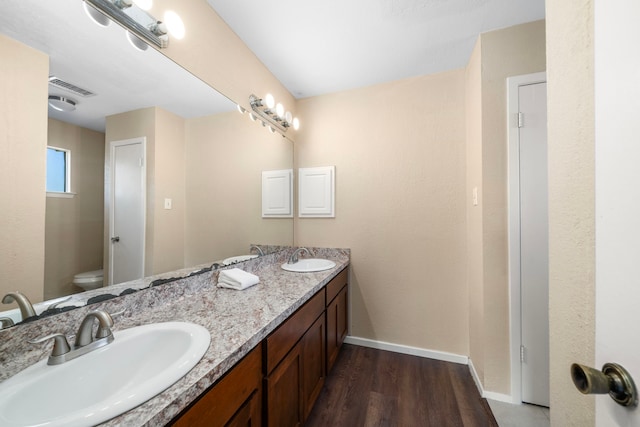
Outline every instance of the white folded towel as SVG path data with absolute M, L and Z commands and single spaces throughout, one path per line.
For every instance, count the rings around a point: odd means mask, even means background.
M 256 284 L 259 283 L 259 277 L 253 274 L 244 271 L 238 268 L 231 268 L 233 269 L 224 270 L 219 273 L 218 282 L 218 287 L 221 287 L 239 290 L 243 290 Z

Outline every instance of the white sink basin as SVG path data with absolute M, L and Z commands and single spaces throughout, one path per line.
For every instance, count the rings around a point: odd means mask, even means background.
M 195 366 L 207 350 L 211 340 L 209 332 L 201 326 L 184 322 L 167 322 L 140 326 L 114 333 L 114 342 L 63 364 L 48 366 L 46 358 L 0 384 L 0 425 L 5 427 L 14 426 L 90 426 L 103 422 L 130 410 L 160 393 L 181 378 Z
M 310 258 L 308 259 L 301 259 L 296 263 L 292 264 L 286 263 L 281 265 L 281 268 L 287 271 L 296 272 L 316 272 L 330 269 L 336 266 L 335 262 L 329 260 L 323 259 Z
M 251 254 L 249 255 L 241 255 L 227 258 L 222 261 L 223 265 L 228 265 L 256 258 L 259 256 L 255 254 Z

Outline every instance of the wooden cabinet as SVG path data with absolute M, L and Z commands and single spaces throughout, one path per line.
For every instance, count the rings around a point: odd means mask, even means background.
M 180 414 L 173 422 L 174 426 L 255 427 L 266 423 L 268 427 L 285 427 L 302 426 L 311 412 L 324 384 L 327 372 L 333 365 L 347 333 L 347 286 L 348 274 L 346 269 L 341 272 L 285 321 L 192 405 Z
M 348 282 L 347 268 L 328 283 L 326 290 L 327 300 L 326 312 L 327 326 L 326 351 L 327 374 L 329 373 L 334 364 L 340 349 L 348 332 L 348 303 L 347 280 Z
M 326 375 L 325 354 L 325 314 L 323 313 L 309 329 L 302 338 L 300 343 L 301 347 L 302 370 L 303 374 L 302 379 L 302 390 L 303 420 L 308 417 L 323 387 Z
M 302 395 L 302 361 L 300 347 L 296 344 L 287 355 L 266 379 L 266 384 L 265 389 L 267 397 L 267 426 L 274 426 L 285 427 L 294 426 L 301 426 L 303 422 L 302 410 L 303 406 Z
M 326 345 L 327 351 L 327 374 L 332 369 L 348 331 L 348 325 L 347 318 L 348 314 L 347 295 L 346 285 L 333 300 L 329 304 L 326 309 L 327 323 L 327 341 Z
M 286 427 L 302 425 L 310 412 L 323 386 L 326 371 L 325 360 L 325 290 L 322 289 L 268 337 L 266 341 L 266 380 L 267 426 Z
M 262 425 L 262 344 L 259 344 L 220 380 L 173 421 L 172 425 L 182 427 L 206 426 L 211 427 L 250 426 L 254 427 Z

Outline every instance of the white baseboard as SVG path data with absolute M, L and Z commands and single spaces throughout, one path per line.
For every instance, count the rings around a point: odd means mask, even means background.
M 513 404 L 517 404 L 513 400 L 512 396 L 499 393 L 485 391 L 484 395 L 482 396 L 486 399 Z
M 482 398 L 489 399 L 502 402 L 510 403 L 514 403 L 512 396 L 494 392 L 486 391 L 483 387 L 476 370 L 473 364 L 472 359 L 468 358 L 468 364 L 471 375 Z
M 466 356 L 450 353 L 402 345 L 352 336 L 347 336 L 344 342 L 349 344 L 406 354 L 443 361 L 461 364 L 468 365 L 472 377 L 481 396 L 484 398 L 507 403 L 514 403 L 512 396 L 489 391 L 485 391 L 479 378 L 471 359 Z
M 484 390 L 482 384 L 476 371 L 471 358 L 468 359 L 468 364 L 471 375 L 478 390 L 482 398 L 483 396 L 484 398 Z
M 468 357 L 451 353 L 425 349 L 373 340 L 351 336 L 347 336 L 344 342 L 349 344 L 389 351 L 444 361 L 460 364 L 468 364 Z

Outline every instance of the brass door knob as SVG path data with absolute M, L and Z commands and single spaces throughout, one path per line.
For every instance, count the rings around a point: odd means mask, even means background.
M 606 363 L 600 371 L 594 368 L 574 363 L 571 367 L 571 376 L 574 384 L 579 391 L 584 394 L 609 394 L 612 399 L 622 406 L 635 407 L 638 403 L 638 398 L 636 386 L 631 376 L 626 369 L 619 365 L 614 363 Z

